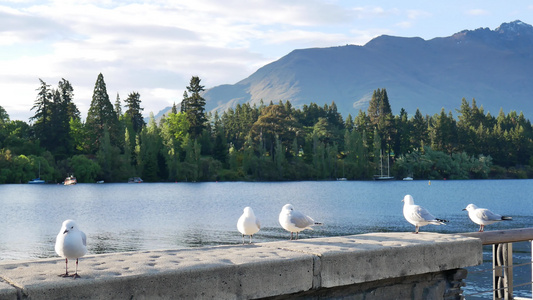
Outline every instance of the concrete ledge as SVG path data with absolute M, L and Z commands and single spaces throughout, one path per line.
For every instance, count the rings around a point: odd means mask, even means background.
M 64 271 L 64 259 L 48 259 L 32 261 L 16 261 L 0 263 L 0 279 L 6 283 L 6 288 L 0 280 L 0 299 L 12 299 L 19 292 L 22 297 L 37 299 L 77 298 L 82 299 L 124 299 L 167 298 L 200 299 L 210 298 L 223 299 L 244 299 L 270 297 L 365 282 L 455 269 L 479 264 L 483 261 L 481 240 L 460 236 L 424 232 L 417 235 L 410 233 L 383 233 L 277 242 L 248 245 L 223 246 L 178 250 L 168 250 L 92 255 L 80 259 L 79 273 L 83 278 L 77 279 L 57 277 Z M 14 287 L 19 290 L 13 294 Z
M 0 299 L 13 299 L 13 300 L 17 299 L 17 289 L 8 284 L 3 282 L 0 279 Z
M 278 242 L 262 244 L 266 247 L 275 247 L 303 253 L 313 253 L 321 258 L 321 287 L 331 287 L 391 278 L 461 268 L 468 266 L 478 265 L 482 263 L 482 245 L 480 239 L 464 238 L 458 235 L 449 235 L 434 233 L 422 233 L 418 234 L 406 233 L 373 233 L 351 236 L 301 240 L 295 243 Z

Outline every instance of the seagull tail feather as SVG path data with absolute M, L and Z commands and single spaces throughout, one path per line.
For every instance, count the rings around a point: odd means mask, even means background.
M 447 225 L 444 223 L 450 222 L 448 220 L 436 218 L 437 221 L 441 223 L 439 224 Z
M 319 222 L 314 222 L 314 225 L 319 225 L 320 226 L 324 224 L 320 222 Z
M 502 216 L 502 218 L 500 219 L 505 220 L 512 220 L 512 217 L 506 216 Z

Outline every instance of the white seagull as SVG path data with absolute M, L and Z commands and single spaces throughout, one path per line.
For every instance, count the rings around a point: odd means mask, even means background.
M 507 220 L 512 220 L 512 217 L 504 216 L 494 213 L 487 209 L 483 208 L 479 208 L 473 204 L 469 204 L 464 210 L 468 211 L 469 218 L 476 224 L 480 225 L 479 233 L 484 231 L 484 226 L 492 224 L 496 222 Z
M 259 231 L 261 226 L 260 222 L 254 213 L 251 207 L 245 207 L 241 216 L 238 220 L 237 225 L 237 229 L 242 233 L 243 243 L 244 246 L 244 236 L 249 234 L 250 238 L 250 245 L 252 242 L 252 236 Z
M 296 232 L 296 239 L 298 239 L 298 233 L 306 229 L 312 229 L 312 225 L 323 225 L 319 222 L 315 222 L 311 217 L 305 215 L 298 211 L 295 211 L 291 204 L 287 204 L 283 206 L 283 207 L 279 215 L 279 223 L 283 228 L 291 233 L 291 241 L 293 238 L 293 233 Z
M 406 195 L 403 199 L 404 204 L 403 211 L 404 216 L 407 221 L 415 226 L 415 234 L 418 234 L 419 230 L 419 227 L 424 226 L 429 224 L 438 225 L 447 225 L 444 223 L 449 221 L 441 219 L 436 218 L 428 211 L 424 208 L 418 205 L 415 205 L 412 195 Z
M 86 242 L 86 237 L 85 233 L 80 230 L 77 225 L 73 220 L 67 220 L 62 223 L 61 229 L 56 238 L 55 250 L 58 255 L 65 258 L 66 268 L 66 273 L 59 276 L 65 277 L 69 277 L 68 268 L 68 259 L 76 259 L 76 270 L 72 278 L 77 278 L 81 277 L 77 274 L 78 264 L 78 258 L 82 257 L 87 253 Z

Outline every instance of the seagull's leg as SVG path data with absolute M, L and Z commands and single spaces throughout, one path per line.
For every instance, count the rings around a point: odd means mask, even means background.
M 250 235 L 250 239 L 249 244 L 252 244 L 252 236 L 254 235 Z
M 66 268 L 65 274 L 58 275 L 61 277 L 67 277 L 69 276 L 68 271 L 68 258 L 65 258 L 65 266 L 66 264 L 65 270 Z
M 242 234 L 242 242 L 244 246 L 244 236 L 246 235 Z
M 418 234 L 419 232 L 419 226 L 415 225 L 415 232 L 413 233 Z
M 480 225 L 480 227 L 479 232 L 483 232 L 484 230 L 484 225 Z
M 298 240 L 298 238 L 299 232 L 296 232 L 296 240 Z
M 72 276 L 74 279 L 79 278 L 81 277 L 77 274 L 78 262 L 78 258 L 76 259 L 76 263 L 75 274 Z

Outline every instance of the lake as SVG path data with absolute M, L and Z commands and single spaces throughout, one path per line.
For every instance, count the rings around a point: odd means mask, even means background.
M 533 227 L 533 180 L 494 180 L 420 181 L 376 181 L 269 182 L 152 183 L 132 184 L 78 184 L 73 186 L 53 185 L 0 185 L 0 261 L 56 257 L 54 250 L 55 238 L 64 220 L 73 218 L 87 235 L 90 254 L 130 251 L 183 248 L 242 243 L 242 238 L 235 225 L 245 206 L 251 206 L 262 223 L 262 230 L 253 237 L 255 242 L 279 241 L 290 237 L 278 224 L 278 215 L 283 205 L 287 203 L 325 224 L 312 231 L 306 230 L 300 234 L 300 238 L 346 235 L 374 232 L 395 232 L 414 231 L 414 227 L 405 220 L 402 213 L 404 195 L 411 194 L 416 204 L 424 206 L 437 217 L 449 220 L 448 226 L 421 226 L 421 233 L 426 231 L 448 233 L 478 231 L 478 226 L 470 221 L 464 209 L 469 202 L 513 217 L 513 221 L 489 225 L 485 230 L 498 230 L 514 228 Z M 529 243 L 518 243 L 514 248 L 521 260 L 530 259 Z M 523 277 L 531 273 L 529 269 L 516 274 Z M 531 287 L 524 287 L 524 295 L 531 295 Z M 490 246 L 485 259 L 491 261 Z M 488 288 L 493 283 L 488 273 Z

